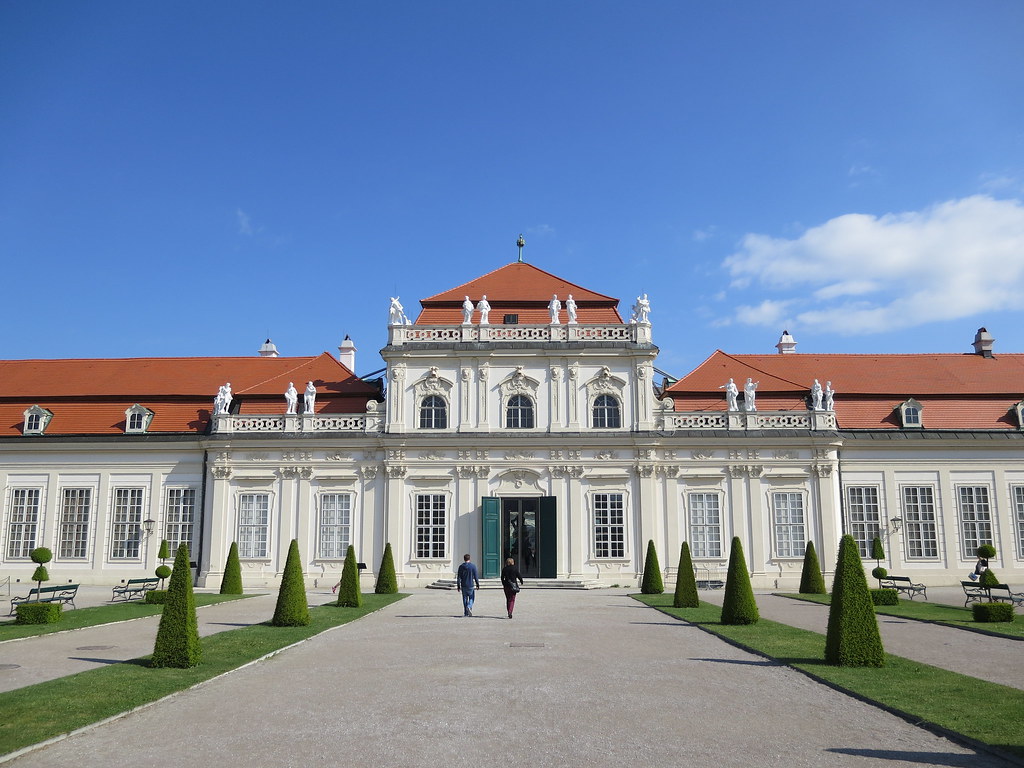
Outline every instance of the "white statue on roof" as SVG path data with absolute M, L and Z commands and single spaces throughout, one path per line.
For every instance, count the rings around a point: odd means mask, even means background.
M 811 391 L 812 409 L 816 411 L 822 410 L 823 390 L 818 379 L 814 379 Z
M 756 390 L 759 382 L 753 382 L 751 378 L 748 376 L 744 388 L 744 409 L 748 412 L 756 412 Z
M 472 321 L 472 315 L 474 310 L 474 306 L 467 294 L 462 305 L 463 315 L 463 325 L 470 325 Z
M 834 396 L 835 392 L 832 386 L 831 381 L 827 381 L 825 389 L 825 396 L 824 409 L 827 411 L 834 411 Z
M 220 387 L 214 401 L 214 415 L 229 414 L 230 405 L 233 398 L 230 382 Z
M 284 394 L 287 405 L 286 414 L 296 414 L 297 410 L 297 396 L 298 394 L 293 382 L 289 382 L 289 386 Z
M 557 296 L 557 294 L 554 294 L 548 306 L 550 313 L 550 324 L 555 325 L 560 324 L 559 315 L 562 305 Z
M 727 400 L 727 407 L 728 411 L 739 411 L 738 398 L 739 390 L 732 377 L 728 382 L 720 386 L 719 388 L 724 388 Z
M 484 294 L 478 303 L 477 308 L 480 312 L 480 317 L 479 324 L 484 325 L 489 325 L 489 313 L 491 308 L 487 300 L 486 294 Z
M 403 307 L 399 300 L 399 297 L 391 297 L 390 301 L 389 320 L 389 325 L 406 325 L 410 324 L 408 317 L 405 315 Z
M 646 292 L 638 297 L 636 303 L 632 308 L 632 315 L 630 323 L 643 324 L 650 324 L 649 316 L 650 312 L 650 304 Z
M 569 294 L 565 303 L 566 310 L 568 315 L 568 324 L 577 324 L 577 305 L 573 298 L 572 294 Z
M 304 414 L 313 414 L 316 396 L 317 393 L 316 388 L 312 381 L 309 381 L 304 392 Z

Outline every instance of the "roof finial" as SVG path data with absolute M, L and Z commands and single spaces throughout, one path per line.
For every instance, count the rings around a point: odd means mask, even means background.
M 519 250 L 518 263 L 523 263 L 523 248 L 525 245 L 525 241 L 522 234 L 520 233 L 517 241 L 517 245 Z

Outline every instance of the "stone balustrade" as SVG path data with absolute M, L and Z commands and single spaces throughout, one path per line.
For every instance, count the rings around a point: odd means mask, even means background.
M 384 427 L 384 416 L 382 412 L 359 414 L 221 414 L 213 417 L 212 434 L 279 433 L 321 433 L 338 432 L 376 434 L 382 432 Z
M 767 430 L 834 430 L 838 428 L 835 413 L 830 411 L 759 411 L 749 412 L 741 411 L 719 412 L 681 412 L 669 411 L 660 416 L 661 430 Z
M 410 343 L 444 343 L 467 342 L 479 343 L 528 342 L 587 342 L 608 341 L 642 343 L 651 343 L 651 325 L 646 323 L 594 325 L 567 324 L 551 325 L 450 325 L 442 326 L 396 325 L 389 326 L 389 345 L 398 346 Z

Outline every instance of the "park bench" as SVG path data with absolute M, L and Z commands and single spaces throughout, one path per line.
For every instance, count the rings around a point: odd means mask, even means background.
M 75 608 L 74 600 L 80 585 L 74 584 L 60 585 L 32 588 L 27 596 L 23 597 L 16 596 L 11 598 L 11 609 L 9 615 L 14 615 L 19 604 L 31 602 L 56 602 L 68 604 Z
M 927 601 L 926 586 L 922 583 L 913 583 L 909 577 L 897 576 L 890 576 L 880 579 L 880 587 L 888 589 L 893 589 L 905 593 L 912 599 L 920 593 Z
M 142 578 L 138 579 L 130 579 L 123 585 L 113 587 L 111 602 L 122 600 L 126 601 L 142 597 L 149 591 L 156 589 L 160 580 L 157 578 Z
M 1008 584 L 999 584 L 989 587 L 985 587 L 970 581 L 961 581 L 966 598 L 965 607 L 972 602 L 1007 602 L 1013 605 L 1024 605 L 1024 592 L 1012 592 Z

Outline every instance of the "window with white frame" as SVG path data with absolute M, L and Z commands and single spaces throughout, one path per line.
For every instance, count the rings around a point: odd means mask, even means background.
M 803 557 L 806 543 L 805 530 L 804 499 L 803 494 L 799 492 L 776 492 L 771 495 L 774 519 L 774 531 L 775 553 L 777 557 Z
M 10 511 L 8 525 L 8 538 L 7 557 L 13 559 L 27 559 L 36 545 L 39 522 L 41 488 L 12 488 L 10 494 Z
M 1024 486 L 1013 486 L 1011 490 L 1013 507 L 1016 526 L 1018 550 L 1018 557 L 1024 559 Z
M 141 405 L 135 404 L 125 411 L 126 418 L 125 427 L 126 434 L 140 434 L 146 432 L 153 417 L 153 412 Z
M 993 540 L 992 520 L 988 486 L 958 486 L 957 492 L 961 532 L 962 557 L 966 560 L 975 559 L 977 548 L 983 544 L 991 544 Z
M 444 494 L 419 494 L 415 496 L 416 510 L 416 527 L 415 534 L 417 558 L 444 558 L 446 554 L 446 498 Z
M 923 427 L 923 418 L 922 420 L 923 407 L 921 403 L 912 398 L 900 404 L 900 411 L 902 424 L 904 428 L 913 428 L 918 429 Z
M 249 492 L 240 494 L 238 498 L 239 511 L 237 539 L 240 559 L 262 559 L 268 557 L 270 495 L 267 493 Z
M 871 558 L 873 540 L 881 535 L 879 491 L 877 487 L 871 486 L 849 486 L 847 490 L 847 507 L 849 522 L 849 530 L 857 545 L 860 558 Z
M 23 434 L 28 435 L 40 435 L 44 434 L 47 426 L 53 416 L 52 412 L 38 405 L 34 405 L 24 411 Z
M 721 541 L 721 507 L 719 494 L 711 492 L 693 492 L 688 494 L 689 520 L 689 538 L 692 556 L 698 558 L 720 558 L 722 554 Z
M 600 428 L 617 429 L 621 428 L 621 411 L 618 399 L 612 395 L 602 394 L 597 397 L 594 401 L 592 412 L 592 421 L 594 428 Z
M 112 559 L 139 559 L 142 533 L 142 516 L 144 488 L 114 488 L 110 555 Z
M 191 554 L 193 547 L 193 528 L 195 520 L 196 502 L 197 493 L 195 488 L 168 488 L 166 492 L 166 521 L 164 538 L 167 540 L 172 557 L 181 544 L 186 544 Z
M 908 559 L 938 558 L 937 524 L 934 489 L 930 486 L 904 486 L 902 490 L 904 533 Z
M 58 546 L 57 557 L 64 559 L 77 559 L 84 558 L 88 555 L 89 532 L 91 512 L 92 488 L 64 488 L 62 493 L 61 508 L 58 529 Z
M 319 496 L 320 504 L 319 534 L 317 547 L 318 559 L 341 559 L 345 557 L 351 540 L 351 519 L 352 497 L 347 493 L 324 493 Z
M 419 425 L 421 429 L 446 429 L 448 425 L 447 412 L 447 404 L 443 397 L 436 395 L 430 395 L 422 399 L 420 408 L 419 421 Z
M 592 499 L 593 507 L 595 558 L 615 558 L 620 559 L 625 557 L 625 532 L 624 495 L 620 493 L 594 493 Z
M 534 408 L 532 400 L 528 396 L 522 395 L 514 395 L 509 398 L 506 409 L 506 414 L 505 427 L 509 429 L 532 429 L 534 426 Z

